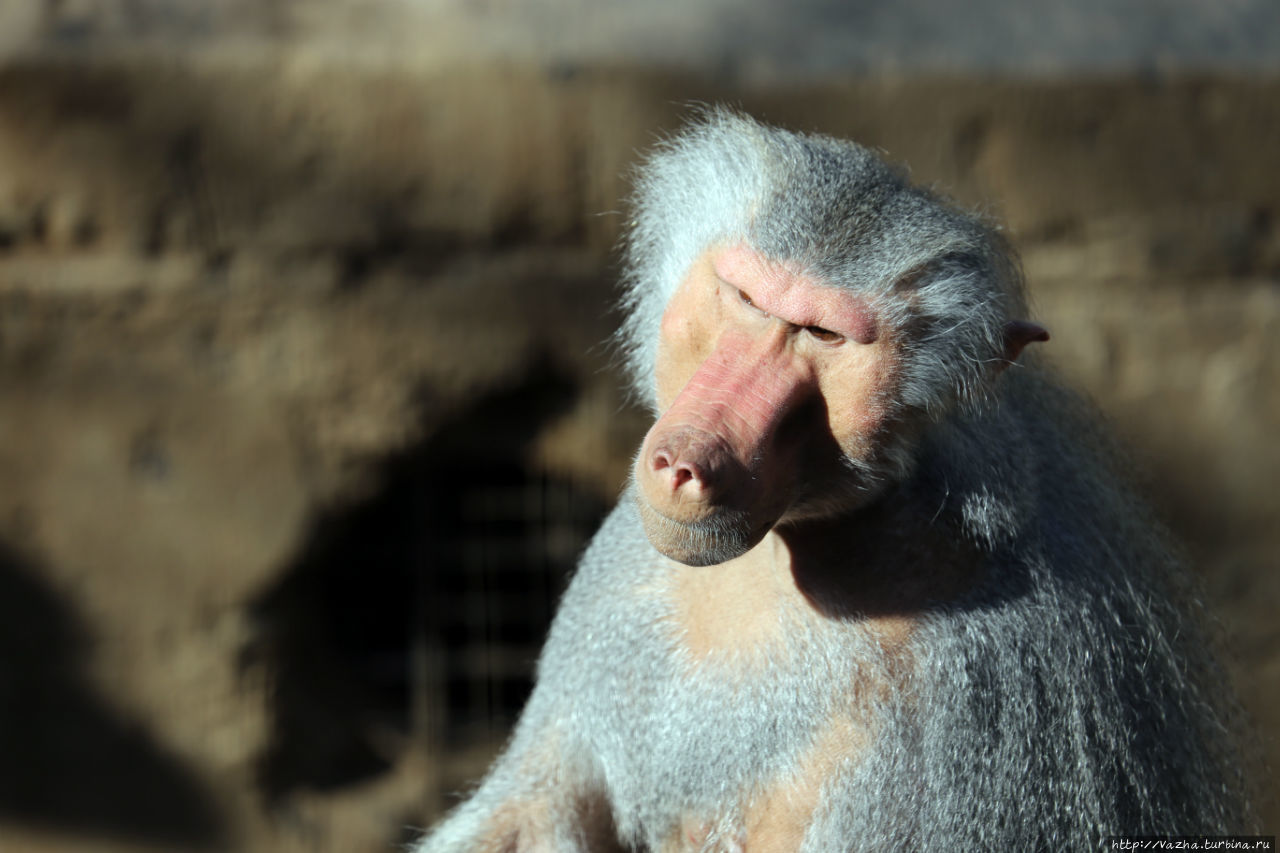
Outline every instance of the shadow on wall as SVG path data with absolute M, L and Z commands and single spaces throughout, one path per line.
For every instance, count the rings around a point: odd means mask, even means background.
M 90 644 L 74 616 L 54 592 L 36 580 L 38 574 L 8 547 L 0 545 L 0 768 L 0 814 L 7 819 L 95 837 L 111 837 L 194 850 L 224 848 L 227 832 L 213 799 L 196 776 L 139 727 L 122 718 L 97 697 L 82 668 Z
M 388 463 L 381 490 L 369 499 L 319 519 L 293 566 L 251 607 L 257 637 L 242 653 L 242 667 L 265 666 L 272 682 L 272 742 L 260 759 L 259 780 L 268 801 L 277 802 L 298 790 L 333 790 L 389 771 L 406 747 L 425 744 L 448 765 L 471 747 L 485 749 L 504 738 L 531 689 L 534 663 L 570 569 L 609 507 L 598 495 L 561 479 L 531 472 L 526 458 L 529 441 L 573 403 L 576 387 L 549 367 L 535 366 L 517 386 L 479 400 L 420 446 Z

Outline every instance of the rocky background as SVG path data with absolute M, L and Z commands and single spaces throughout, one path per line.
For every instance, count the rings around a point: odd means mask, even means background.
M 959 17 L 930 0 L 892 4 L 698 2 L 637 4 L 436 0 L 197 1 L 20 0 L 0 9 L 0 850 L 381 851 L 407 840 L 480 771 L 506 734 L 566 570 L 619 489 L 646 418 L 626 402 L 607 345 L 629 167 L 696 102 L 728 101 L 776 123 L 858 138 L 963 202 L 1001 218 L 1023 254 L 1037 313 L 1055 334 L 1045 352 L 1096 400 L 1132 450 L 1158 508 L 1188 544 L 1268 763 L 1280 761 L 1280 197 L 1280 10 L 1266 0 L 1200 7 L 1191 0 L 1058 4 L 984 0 Z M 1280 825 L 1274 801 L 1264 807 L 1270 832 Z

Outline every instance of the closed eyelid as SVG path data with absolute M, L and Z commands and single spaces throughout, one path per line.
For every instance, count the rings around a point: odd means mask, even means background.
M 839 297 L 820 293 L 833 288 L 816 288 L 816 296 L 796 288 L 798 274 L 778 271 L 731 254 L 713 260 L 712 267 L 716 279 L 725 287 L 732 289 L 740 301 L 762 316 L 783 319 L 798 329 L 807 331 L 817 340 L 833 343 L 848 340 L 863 344 L 872 343 L 879 338 L 876 318 L 864 300 L 846 295 Z M 744 280 L 758 281 L 764 292 L 754 295 L 735 283 Z

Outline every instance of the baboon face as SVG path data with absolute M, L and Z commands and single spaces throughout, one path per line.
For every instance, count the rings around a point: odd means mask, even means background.
M 634 469 L 641 515 L 652 544 L 664 555 L 692 566 L 723 562 L 750 550 L 779 520 L 823 506 L 830 512 L 832 494 L 857 494 L 847 487 L 877 450 L 888 425 L 897 358 L 890 330 L 883 328 L 871 303 L 852 291 L 838 288 L 792 264 L 776 261 L 747 246 L 714 247 L 697 259 L 664 312 L 656 366 L 657 401 L 662 414 L 645 438 Z

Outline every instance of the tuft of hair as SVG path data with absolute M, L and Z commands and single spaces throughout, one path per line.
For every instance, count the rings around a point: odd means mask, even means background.
M 654 367 L 660 320 L 666 305 L 699 254 L 712 246 L 745 243 L 776 260 L 788 262 L 871 299 L 883 327 L 895 332 L 903 367 L 899 404 L 937 419 L 958 405 L 975 408 L 991 398 L 991 361 L 1003 358 L 1005 321 L 1026 315 L 1021 272 L 1005 242 L 993 228 L 918 187 L 868 149 L 848 141 L 772 127 L 720 106 L 702 110 L 681 133 L 659 144 L 636 174 L 633 215 L 625 241 L 624 306 L 627 318 L 618 340 L 638 396 L 652 407 Z

